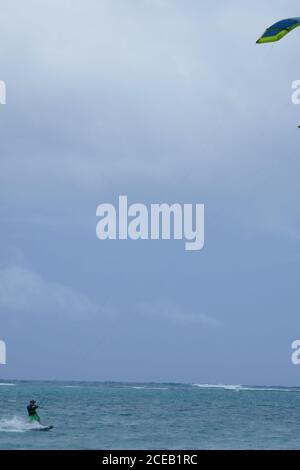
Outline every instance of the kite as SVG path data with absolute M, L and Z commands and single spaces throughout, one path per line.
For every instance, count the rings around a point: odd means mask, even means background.
M 259 44 L 275 42 L 280 40 L 291 31 L 300 26 L 300 17 L 296 17 L 298 18 L 293 18 L 282 20 L 278 22 L 267 28 L 263 35 L 256 41 L 258 45 Z

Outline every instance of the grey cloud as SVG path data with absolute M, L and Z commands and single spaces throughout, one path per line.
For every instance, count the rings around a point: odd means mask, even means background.
M 80 2 L 30 1 L 25 4 L 18 2 L 2 2 L 8 8 L 0 21 L 3 53 L 11 59 L 6 69 L 10 99 L 4 114 L 8 122 L 3 129 L 2 144 L 4 148 L 0 177 L 2 198 L 18 202 L 32 202 L 39 198 L 48 204 L 56 197 L 65 197 L 70 188 L 82 197 L 118 188 L 120 184 L 163 185 L 176 185 L 184 172 L 193 187 L 210 188 L 212 180 L 220 192 L 230 172 L 231 187 L 240 190 L 240 158 L 245 169 L 250 170 L 259 157 L 252 149 L 243 147 L 243 155 L 238 154 L 250 124 L 252 134 L 258 133 L 254 121 L 260 113 L 268 127 L 275 125 L 269 101 L 275 97 L 278 81 L 285 77 L 287 67 L 283 64 L 276 70 L 276 82 L 270 79 L 265 57 L 266 49 L 256 47 L 254 32 L 260 33 L 269 10 L 258 2 L 247 7 L 232 2 L 218 8 L 200 6 L 194 1 L 185 10 L 180 2 L 155 2 L 143 1 L 133 6 L 132 2 Z M 268 63 L 289 62 L 288 54 L 281 56 L 280 44 Z M 277 8 L 272 7 L 273 14 L 281 14 L 283 2 L 277 2 Z M 14 23 L 18 18 L 18 36 L 12 26 L 12 18 Z M 293 55 L 293 44 L 285 42 L 287 49 Z M 19 78 L 18 67 L 22 68 L 22 83 Z M 248 21 L 241 21 L 241 11 L 246 17 Z
M 221 322 L 213 317 L 200 312 L 193 312 L 186 310 L 179 306 L 169 301 L 164 301 L 160 302 L 155 302 L 141 303 L 138 307 L 138 312 L 145 315 L 155 318 L 164 318 L 172 322 L 182 325 L 189 325 L 193 324 L 211 327 L 218 327 L 223 326 Z
M 67 317 L 73 317 L 95 315 L 99 312 L 99 308 L 85 295 L 69 287 L 56 282 L 44 279 L 39 275 L 33 271 L 17 266 L 5 268 L 0 270 L 0 307 L 9 311 L 24 312 L 29 312 L 41 315 L 45 314 L 60 315 Z

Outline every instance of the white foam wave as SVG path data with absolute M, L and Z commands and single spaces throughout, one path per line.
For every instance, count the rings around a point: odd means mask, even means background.
M 0 382 L 0 386 L 15 386 L 15 384 L 13 383 L 8 383 Z
M 75 385 L 66 385 L 62 386 L 62 388 L 75 389 L 83 388 L 81 387 L 83 386 Z
M 236 385 L 218 384 L 195 384 L 193 385 L 200 388 L 209 389 L 222 389 L 226 390 L 239 391 L 242 389 L 242 385 Z
M 160 387 L 156 386 L 158 387 L 152 386 L 154 387 L 148 386 L 130 386 L 129 388 L 137 390 L 168 390 L 168 388 L 166 387 Z
M 300 392 L 300 388 L 287 388 L 281 387 L 283 388 L 275 387 L 264 387 L 236 385 L 232 385 L 220 384 L 216 385 L 212 384 L 193 384 L 193 386 L 194 386 L 205 389 L 219 389 L 235 391 L 265 391 L 286 392 Z
M 16 416 L 12 417 L 14 418 L 6 419 L 1 419 L 0 422 L 0 432 L 11 432 L 20 433 L 32 430 L 38 429 L 43 426 L 36 422 L 31 423 L 22 418 L 20 418 Z
M 153 390 L 170 390 L 166 387 L 148 387 L 148 389 Z
M 294 388 L 289 388 L 281 387 L 283 388 L 273 387 L 248 387 L 244 386 L 246 387 L 242 387 L 242 390 L 247 391 L 266 391 L 285 392 L 300 392 L 300 389 Z

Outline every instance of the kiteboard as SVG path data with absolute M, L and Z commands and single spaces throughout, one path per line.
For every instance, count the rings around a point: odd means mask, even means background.
M 46 426 L 42 426 L 42 425 L 38 427 L 31 429 L 34 431 L 48 431 L 54 428 L 54 426 L 52 425 Z

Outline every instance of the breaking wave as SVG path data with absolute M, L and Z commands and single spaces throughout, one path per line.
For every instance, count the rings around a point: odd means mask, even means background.
M 300 392 L 300 388 L 275 387 L 251 386 L 236 385 L 218 384 L 217 385 L 211 384 L 193 384 L 193 386 L 205 389 L 219 389 L 239 392 L 240 391 L 265 391 L 286 392 Z
M 219 384 L 215 385 L 211 384 L 192 384 L 196 387 L 207 389 L 222 389 L 226 390 L 239 391 L 241 390 L 243 386 L 241 385 L 233 385 Z

